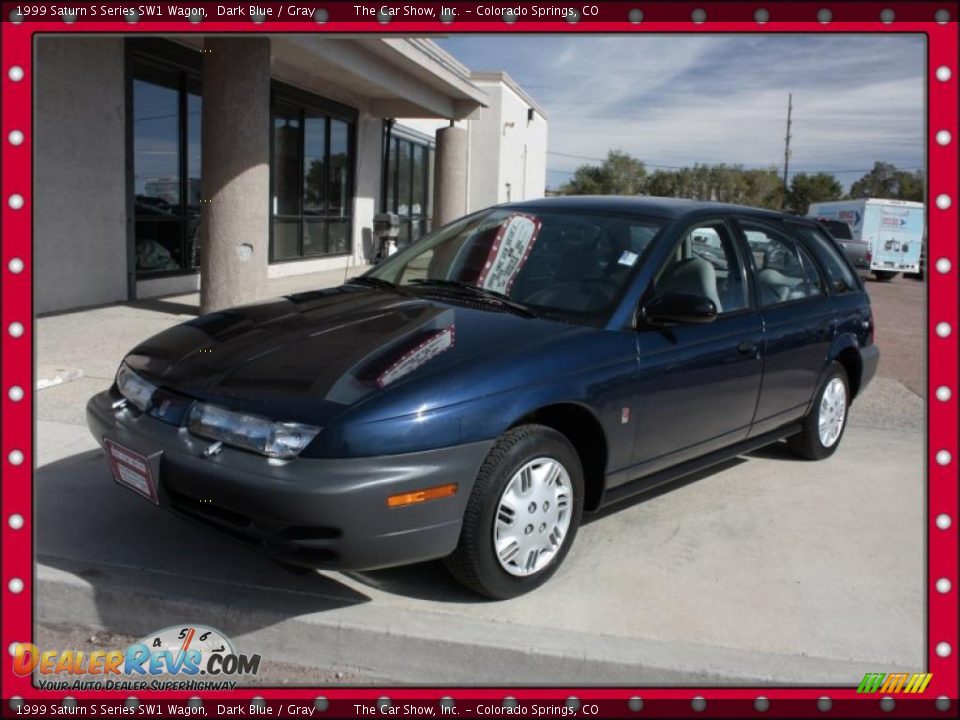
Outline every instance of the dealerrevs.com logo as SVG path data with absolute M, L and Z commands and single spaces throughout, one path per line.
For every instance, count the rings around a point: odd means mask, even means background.
M 124 649 L 109 649 L 86 652 L 73 650 L 42 650 L 35 645 L 24 643 L 15 648 L 13 671 L 20 676 L 35 674 L 39 690 L 224 690 L 236 688 L 237 683 L 227 678 L 257 674 L 261 659 L 260 655 L 238 654 L 229 638 L 215 629 L 200 624 L 170 627 L 147 636 Z

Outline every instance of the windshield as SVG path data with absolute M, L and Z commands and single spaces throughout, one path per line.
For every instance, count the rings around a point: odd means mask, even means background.
M 612 311 L 663 224 L 660 220 L 648 217 L 596 214 L 562 211 L 495 208 L 471 215 L 438 230 L 381 263 L 366 276 L 417 289 L 417 293 L 458 286 L 498 296 L 541 314 L 567 316 L 579 320 L 602 319 Z

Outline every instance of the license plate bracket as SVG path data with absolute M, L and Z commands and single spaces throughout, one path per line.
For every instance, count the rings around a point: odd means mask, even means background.
M 108 438 L 104 437 L 103 444 L 114 480 L 119 484 L 129 489 L 154 503 L 159 505 L 156 479 L 158 475 L 160 452 L 155 453 L 150 456 L 146 456 Z

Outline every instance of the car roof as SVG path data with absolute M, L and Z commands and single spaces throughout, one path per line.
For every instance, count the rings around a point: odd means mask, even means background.
M 760 217 L 799 220 L 803 218 L 775 211 L 739 205 L 678 198 L 667 198 L 647 196 L 603 196 L 577 195 L 575 196 L 557 196 L 504 204 L 502 207 L 524 210 L 568 210 L 586 212 L 615 213 L 632 213 L 670 219 L 678 219 L 690 215 L 712 212 L 735 213 Z

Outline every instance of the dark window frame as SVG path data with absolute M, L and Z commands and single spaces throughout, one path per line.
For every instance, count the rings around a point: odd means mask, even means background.
M 268 204 L 269 208 L 269 242 L 268 263 L 275 264 L 349 256 L 355 251 L 353 233 L 355 217 L 358 118 L 360 113 L 353 108 L 272 79 L 270 98 L 270 175 Z M 348 186 L 349 196 L 344 202 L 345 215 L 335 216 L 329 213 L 317 216 L 304 216 L 304 167 L 305 121 L 308 112 L 325 117 L 324 182 L 324 202 L 326 211 L 330 209 L 330 140 L 332 121 L 338 120 L 348 124 Z M 297 111 L 300 123 L 297 152 L 298 160 L 298 191 L 296 215 L 274 213 L 273 209 L 275 157 L 275 111 L 278 106 L 283 106 Z M 332 223 L 341 222 L 347 224 L 347 250 L 341 253 L 316 253 L 304 254 L 304 222 L 323 223 L 325 244 L 329 247 L 329 228 Z M 275 225 L 277 221 L 297 221 L 297 256 L 277 258 L 275 252 Z
M 165 40 L 153 38 L 126 38 L 125 43 L 125 121 L 127 216 L 128 295 L 133 300 L 136 296 L 136 285 L 138 281 L 193 275 L 200 271 L 199 265 L 162 270 L 137 270 L 136 222 L 176 223 L 180 224 L 180 243 L 181 257 L 185 259 L 188 254 L 188 224 L 191 218 L 185 211 L 189 193 L 188 147 L 189 143 L 188 120 L 189 95 L 192 87 L 198 88 L 202 100 L 202 58 L 198 52 Z M 136 208 L 134 105 L 134 87 L 137 65 L 177 74 L 178 112 L 178 162 L 180 211 L 175 219 L 159 220 L 152 216 L 137 217 Z

